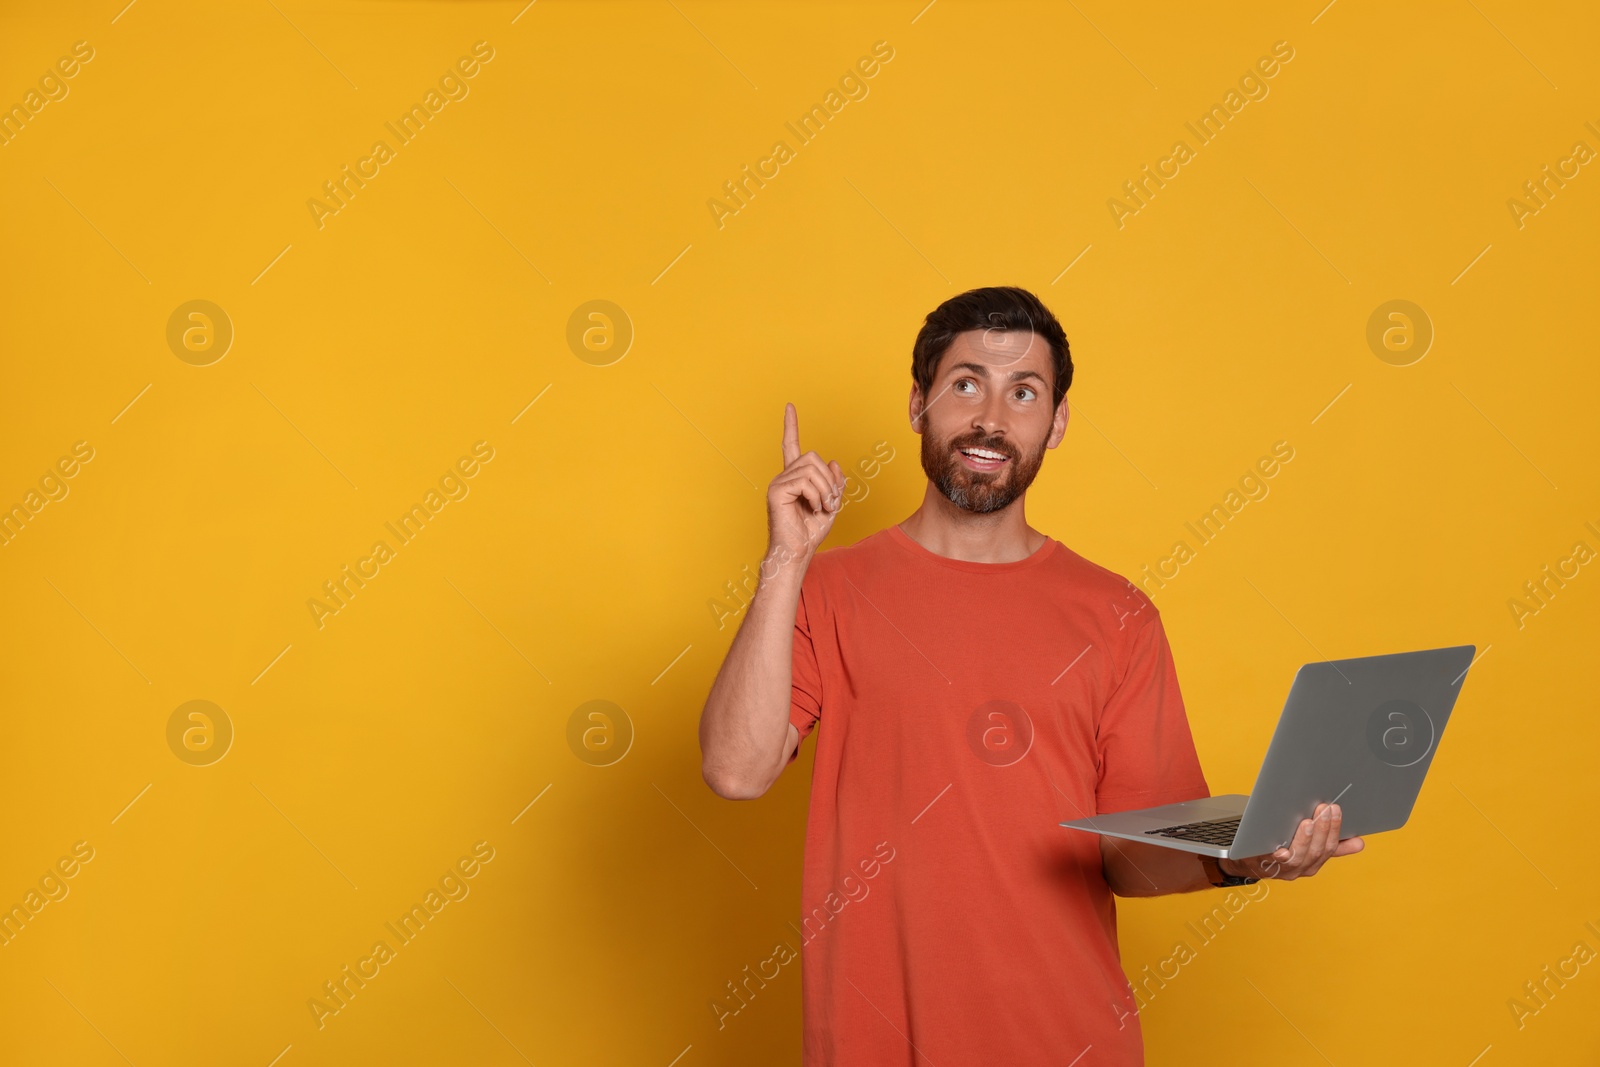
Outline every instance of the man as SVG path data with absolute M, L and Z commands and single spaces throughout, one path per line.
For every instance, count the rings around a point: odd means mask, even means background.
M 1186 892 L 1259 876 L 1287 879 L 1314 874 L 1329 857 L 1360 851 L 1361 838 L 1340 841 L 1338 805 L 1322 805 L 1286 849 L 1247 860 L 1203 860 L 1194 854 L 1062 829 L 1064 819 L 1207 797 L 1160 614 L 1144 592 L 1027 524 L 1024 498 L 1045 457 L 1064 438 L 1073 365 L 1062 326 L 1035 296 L 1019 288 L 978 288 L 950 299 L 929 315 L 914 345 L 909 412 L 928 482 L 924 502 L 908 519 L 847 547 L 816 552 L 839 508 L 844 479 L 839 465 L 800 449 L 796 411 L 786 406 L 782 470 L 768 488 L 769 547 L 756 593 L 710 692 L 700 724 L 704 779 L 720 795 L 736 800 L 760 797 L 795 756 L 801 739 L 818 727 L 803 874 L 803 1059 L 807 1066 L 1136 1065 L 1144 1061 L 1136 1005 L 1119 962 L 1113 897 Z

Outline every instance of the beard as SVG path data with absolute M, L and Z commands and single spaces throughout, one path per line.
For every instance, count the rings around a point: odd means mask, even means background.
M 931 433 L 923 432 L 921 446 L 921 463 L 926 476 L 953 505 L 971 512 L 985 514 L 1002 510 L 1022 495 L 1035 479 L 1044 459 L 1045 445 L 1042 441 L 1035 455 L 1024 457 L 1010 441 L 1003 438 L 990 439 L 976 432 L 935 442 Z M 1001 453 L 1009 457 L 1006 465 L 997 472 L 972 471 L 962 461 L 959 449 L 977 447 Z

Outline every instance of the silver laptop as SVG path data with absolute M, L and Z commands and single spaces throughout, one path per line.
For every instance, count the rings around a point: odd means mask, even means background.
M 1471 644 L 1443 648 L 1305 664 L 1297 672 L 1251 795 L 1232 794 L 1063 822 L 1064 827 L 1223 858 L 1262 856 L 1290 843 L 1301 820 L 1311 817 L 1319 803 L 1337 803 L 1342 810 L 1341 839 L 1398 829 L 1408 818 L 1476 651 Z

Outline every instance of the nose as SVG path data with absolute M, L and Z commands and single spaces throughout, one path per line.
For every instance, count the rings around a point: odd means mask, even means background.
M 980 408 L 973 413 L 972 427 L 989 437 L 1004 435 L 1007 414 L 1003 395 L 997 392 L 991 392 L 985 398 Z

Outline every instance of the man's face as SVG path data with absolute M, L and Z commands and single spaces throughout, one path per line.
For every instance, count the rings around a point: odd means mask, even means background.
M 1056 448 L 1064 434 L 1068 415 L 1064 398 L 1060 409 L 1052 408 L 1053 368 L 1049 344 L 1030 330 L 974 329 L 959 334 L 941 359 L 927 399 L 914 385 L 911 397 L 912 423 L 922 436 L 921 463 L 928 478 L 954 505 L 976 513 L 997 512 L 1017 500 L 1037 476 L 1046 448 Z

